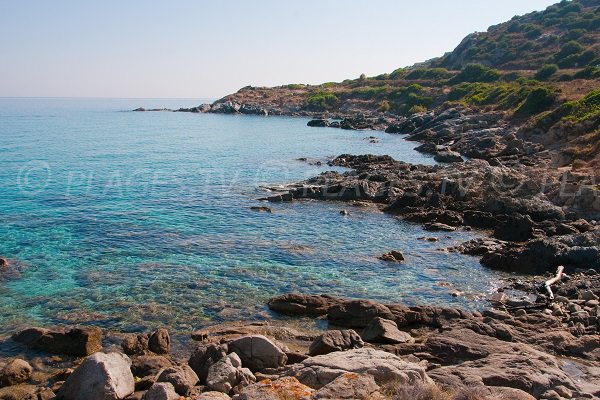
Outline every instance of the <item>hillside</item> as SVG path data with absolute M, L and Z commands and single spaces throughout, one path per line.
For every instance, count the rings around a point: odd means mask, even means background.
M 203 111 L 259 114 L 323 116 L 340 118 L 363 114 L 382 123 L 358 126 L 382 128 L 398 119 L 429 111 L 437 112 L 450 108 L 464 108 L 477 112 L 501 112 L 512 125 L 520 128 L 520 136 L 562 150 L 561 164 L 597 161 L 600 142 L 600 3 L 596 0 L 572 0 L 552 5 L 545 10 L 514 18 L 510 21 L 490 27 L 487 32 L 471 34 L 464 39 L 455 50 L 437 59 L 373 77 L 362 76 L 356 79 L 313 85 L 293 84 L 271 88 L 249 86 L 219 100 Z

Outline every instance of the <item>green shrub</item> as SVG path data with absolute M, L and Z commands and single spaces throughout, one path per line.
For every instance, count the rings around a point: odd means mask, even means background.
M 404 68 L 399 68 L 395 70 L 389 75 L 390 79 L 397 79 L 401 78 L 406 75 L 407 70 Z
M 408 80 L 437 80 L 448 79 L 453 75 L 447 69 L 443 68 L 417 68 L 408 73 L 405 78 Z
M 591 79 L 600 78 L 600 67 L 594 66 L 590 66 L 575 73 L 574 78 L 579 79 Z
M 501 75 L 497 70 L 490 68 L 480 64 L 467 64 L 462 70 L 459 74 L 452 78 L 449 82 L 451 84 L 466 82 L 491 82 L 499 79 Z
M 302 89 L 306 87 L 306 85 L 302 84 L 289 84 L 285 86 L 288 89 L 293 90 Z
M 381 94 L 386 92 L 388 88 L 384 86 L 380 87 L 364 87 L 358 88 L 352 91 L 351 94 L 357 97 L 368 99 L 371 99 Z
M 574 55 L 580 53 L 584 50 L 584 47 L 579 43 L 575 41 L 569 41 L 561 47 L 560 51 L 555 55 L 555 60 L 561 60 L 569 56 Z
M 391 109 L 391 105 L 389 101 L 387 100 L 383 100 L 378 104 L 377 111 L 382 112 L 387 112 Z
M 426 106 L 422 105 L 414 105 L 408 110 L 408 114 L 411 114 L 409 115 L 425 112 L 429 109 Z
M 536 73 L 535 75 L 535 79 L 540 80 L 545 80 L 549 78 L 557 72 L 559 68 L 556 64 L 546 64 L 540 68 Z
M 307 99 L 306 103 L 309 109 L 312 109 L 317 111 L 328 110 L 334 108 L 339 103 L 339 99 L 335 94 L 322 91 L 320 91 L 313 94 Z
M 526 117 L 540 113 L 550 108 L 555 101 L 556 95 L 553 90 L 545 87 L 539 87 L 532 90 L 521 105 L 515 112 L 515 116 L 520 117 Z

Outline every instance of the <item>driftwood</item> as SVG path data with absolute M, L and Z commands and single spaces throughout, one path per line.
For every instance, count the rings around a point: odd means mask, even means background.
M 564 266 L 559 266 L 557 270 L 557 273 L 555 277 L 546 281 L 545 284 L 546 292 L 547 290 L 550 299 L 552 300 L 554 299 L 554 295 L 551 286 L 552 285 L 558 282 L 563 278 L 564 274 Z

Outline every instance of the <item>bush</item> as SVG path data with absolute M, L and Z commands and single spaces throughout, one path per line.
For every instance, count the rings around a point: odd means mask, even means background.
M 381 87 L 364 87 L 358 88 L 352 91 L 351 94 L 355 96 L 367 99 L 371 99 L 383 93 L 387 90 L 387 87 L 383 86 Z
M 543 66 L 536 72 L 535 77 L 535 79 L 540 80 L 545 80 L 549 78 L 556 73 L 559 69 L 557 65 L 553 64 L 547 64 Z
M 520 117 L 526 117 L 537 114 L 547 110 L 554 102 L 556 98 L 556 95 L 553 90 L 545 87 L 538 87 L 531 91 L 525 100 L 515 112 L 515 116 Z
M 467 64 L 462 70 L 459 74 L 452 78 L 449 82 L 451 84 L 466 82 L 491 82 L 499 79 L 501 75 L 497 70 L 490 68 L 480 64 Z
M 584 50 L 584 47 L 579 43 L 575 41 L 569 41 L 561 47 L 560 51 L 555 55 L 555 60 L 560 60 L 572 55 L 580 53 Z
M 302 89 L 306 87 L 306 85 L 302 84 L 289 84 L 285 86 L 288 89 L 293 90 Z
M 382 112 L 387 112 L 391 109 L 391 105 L 389 101 L 385 100 L 383 100 L 378 104 L 377 111 Z
M 600 67 L 594 66 L 590 66 L 575 73 L 574 78 L 579 79 L 591 79 L 600 78 Z
M 447 69 L 443 68 L 417 68 L 408 73 L 405 78 L 408 80 L 419 80 L 423 79 L 432 80 L 438 80 L 447 79 L 453 75 Z
M 411 114 L 409 115 L 425 112 L 429 109 L 426 106 L 422 105 L 414 105 L 408 110 L 408 114 Z
M 309 108 L 317 111 L 328 110 L 334 108 L 339 102 L 337 96 L 332 93 L 320 91 L 313 94 L 307 99 L 306 103 Z

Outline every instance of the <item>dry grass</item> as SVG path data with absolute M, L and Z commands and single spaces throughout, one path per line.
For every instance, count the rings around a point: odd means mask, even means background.
M 495 396 L 490 396 L 488 392 L 483 388 L 468 387 L 453 391 L 443 389 L 435 384 L 417 384 L 410 386 L 399 386 L 393 385 L 388 388 L 385 393 L 390 400 L 501 400 Z

